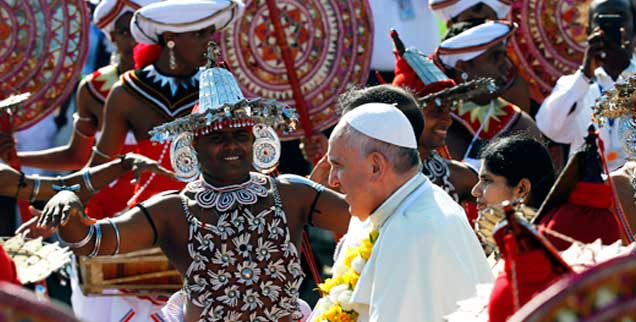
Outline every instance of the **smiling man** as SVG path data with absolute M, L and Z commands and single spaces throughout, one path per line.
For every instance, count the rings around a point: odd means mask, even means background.
M 329 140 L 328 159 L 332 167 L 329 180 L 331 185 L 340 187 L 350 208 L 350 212 L 362 222 L 358 225 L 351 225 L 340 250 L 333 268 L 334 276 L 319 287 L 325 296 L 320 300 L 312 317 L 312 322 L 332 318 L 335 312 L 343 312 L 356 321 L 441 321 L 443 316 L 455 309 L 456 301 L 473 295 L 476 284 L 490 282 L 492 278 L 484 254 L 461 209 L 442 189 L 432 184 L 420 171 L 421 163 L 412 126 L 406 116 L 394 106 L 381 103 L 368 103 L 360 106 L 346 113 L 335 128 Z

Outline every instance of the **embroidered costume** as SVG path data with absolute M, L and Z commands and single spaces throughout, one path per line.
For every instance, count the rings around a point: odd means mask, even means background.
M 189 225 L 188 252 L 192 260 L 185 277 L 184 291 L 189 301 L 202 309 L 200 317 L 202 321 L 255 321 L 260 320 L 275 321 L 289 315 L 296 320 L 300 318 L 297 299 L 300 285 L 304 276 L 300 264 L 299 253 L 290 239 L 286 218 L 274 179 L 253 172 L 249 181 L 241 185 L 217 188 L 205 182 L 203 178 L 189 184 L 185 190 L 194 193 L 199 206 L 215 213 L 216 223 L 203 221 L 190 213 L 187 199 L 183 199 L 184 212 Z

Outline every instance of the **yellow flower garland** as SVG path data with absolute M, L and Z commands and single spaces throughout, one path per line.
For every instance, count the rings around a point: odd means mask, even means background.
M 345 286 L 348 291 L 353 292 L 361 274 L 355 270 L 352 265 L 353 261 L 358 257 L 362 258 L 367 263 L 374 245 L 379 235 L 379 230 L 372 229 L 367 238 L 360 242 L 359 246 L 347 248 L 344 255 L 344 266 L 345 268 L 343 272 L 335 272 L 332 278 L 326 279 L 324 283 L 319 284 L 318 287 L 324 298 L 331 294 L 332 290 L 341 286 Z M 359 314 L 353 309 L 347 310 L 343 308 L 342 304 L 338 301 L 328 301 L 329 306 L 325 308 L 321 308 L 321 314 L 314 319 L 313 322 L 355 322 Z

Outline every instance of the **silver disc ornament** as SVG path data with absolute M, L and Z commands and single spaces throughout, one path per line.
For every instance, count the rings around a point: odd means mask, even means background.
M 192 146 L 193 134 L 189 132 L 185 132 L 176 137 L 171 144 L 170 151 L 171 165 L 178 179 L 185 182 L 189 182 L 197 178 L 200 173 L 199 164 L 196 152 Z
M 256 170 L 263 173 L 268 173 L 274 170 L 278 163 L 279 159 L 281 155 L 281 149 L 279 141 L 274 141 L 267 139 L 256 139 L 253 145 L 253 165 Z

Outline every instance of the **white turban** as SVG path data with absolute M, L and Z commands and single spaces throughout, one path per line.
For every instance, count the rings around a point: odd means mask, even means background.
M 417 143 L 412 126 L 407 117 L 398 109 L 395 106 L 383 103 L 366 103 L 346 113 L 339 122 L 345 122 L 351 127 L 365 135 L 374 139 L 397 146 L 414 149 L 417 149 Z
M 480 55 L 486 51 L 491 47 L 501 42 L 505 41 L 513 34 L 517 27 L 514 23 L 503 21 L 490 21 L 483 24 L 478 25 L 444 41 L 440 44 L 437 50 L 437 55 L 443 64 L 454 68 L 458 61 L 469 61 Z
M 497 15 L 498 20 L 506 18 L 509 12 L 512 1 L 508 0 L 429 0 L 429 6 L 433 12 L 445 21 L 450 20 L 469 8 L 479 3 L 483 3 L 493 9 Z
M 117 20 L 123 15 L 128 12 L 133 12 L 142 7 L 161 0 L 103 0 L 99 2 L 94 11 L 93 18 L 94 24 L 103 31 L 106 36 L 110 39 L 110 33 L 114 30 L 114 26 Z
M 158 44 L 161 35 L 165 32 L 183 33 L 200 30 L 214 25 L 217 31 L 224 28 L 241 15 L 244 6 L 242 2 L 235 0 L 168 0 L 149 5 L 137 11 L 136 11 L 131 22 L 131 28 L 132 34 L 137 42 L 149 44 Z

